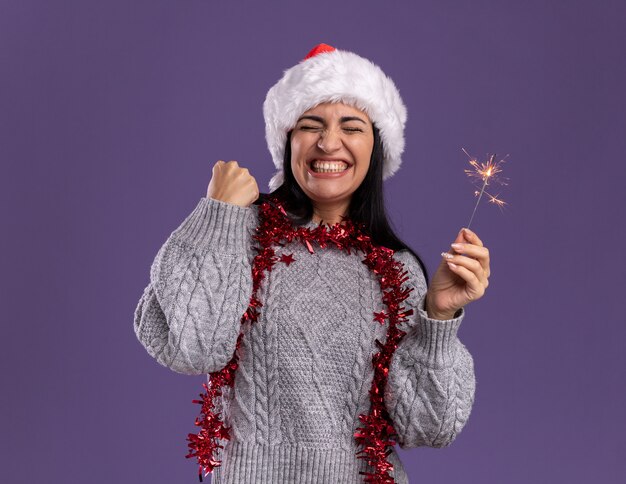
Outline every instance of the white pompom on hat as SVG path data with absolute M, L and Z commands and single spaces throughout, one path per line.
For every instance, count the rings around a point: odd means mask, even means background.
M 302 113 L 323 102 L 341 102 L 355 107 L 365 112 L 379 129 L 384 151 L 383 172 L 383 179 L 390 177 L 399 169 L 405 144 L 404 129 L 407 117 L 407 110 L 393 81 L 374 63 L 354 53 L 337 49 L 326 44 L 317 44 L 301 62 L 285 71 L 282 78 L 268 91 L 263 107 L 267 144 L 277 171 L 269 182 L 270 192 L 282 185 L 284 179 L 282 169 L 286 141 L 289 130 L 293 129 Z

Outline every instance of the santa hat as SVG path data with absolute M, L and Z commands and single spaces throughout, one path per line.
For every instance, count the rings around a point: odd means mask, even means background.
M 267 144 L 277 171 L 268 184 L 272 192 L 284 182 L 282 168 L 288 131 L 293 129 L 302 113 L 324 102 L 342 102 L 360 109 L 366 113 L 379 130 L 384 150 L 383 179 L 390 177 L 399 169 L 404 148 L 404 128 L 407 117 L 406 108 L 394 83 L 376 64 L 354 53 L 337 49 L 324 43 L 314 47 L 301 62 L 285 71 L 281 79 L 268 91 L 263 107 Z

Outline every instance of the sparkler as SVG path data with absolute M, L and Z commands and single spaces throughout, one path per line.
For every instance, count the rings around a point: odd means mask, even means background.
M 489 202 L 496 204 L 501 208 L 507 203 L 497 197 L 500 195 L 493 196 L 484 190 L 490 181 L 499 183 L 503 185 L 507 185 L 498 174 L 503 170 L 499 167 L 504 162 L 508 155 L 503 159 L 499 161 L 495 161 L 497 155 L 493 154 L 489 157 L 488 162 L 480 163 L 474 158 L 463 148 L 463 152 L 470 158 L 469 164 L 474 168 L 470 170 L 464 170 L 469 177 L 483 181 L 481 192 L 475 191 L 475 195 L 479 195 L 467 227 L 469 229 L 479 203 L 484 193 L 490 197 Z

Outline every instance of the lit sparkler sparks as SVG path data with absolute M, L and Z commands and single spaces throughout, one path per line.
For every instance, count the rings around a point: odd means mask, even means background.
M 495 161 L 496 155 L 492 153 L 487 162 L 480 163 L 474 158 L 463 148 L 463 152 L 470 158 L 469 164 L 474 168 L 470 170 L 464 170 L 467 175 L 471 178 L 479 180 L 483 182 L 480 192 L 475 190 L 475 195 L 479 195 L 467 228 L 469 228 L 483 193 L 490 197 L 489 202 L 496 204 L 501 208 L 507 203 L 498 198 L 499 194 L 494 196 L 485 191 L 486 186 L 491 182 L 499 183 L 503 185 L 507 185 L 498 174 L 502 172 L 500 165 L 505 162 L 508 155 L 503 159 L 499 161 Z

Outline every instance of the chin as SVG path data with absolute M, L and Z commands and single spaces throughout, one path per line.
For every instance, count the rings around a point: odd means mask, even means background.
M 343 191 L 335 191 L 309 190 L 309 198 L 315 201 L 320 202 L 324 202 L 337 201 L 350 198 L 351 194 Z

